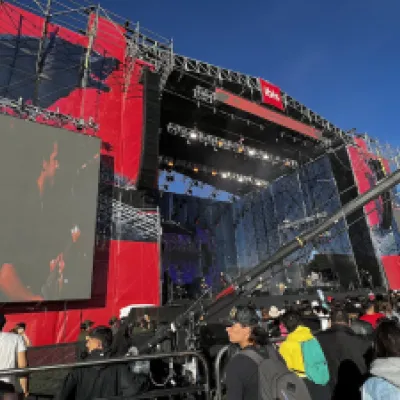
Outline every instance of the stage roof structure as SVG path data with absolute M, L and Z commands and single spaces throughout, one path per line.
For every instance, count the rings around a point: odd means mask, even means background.
M 50 23 L 59 25 L 94 40 L 97 34 L 95 24 L 88 28 L 88 14 L 96 15 L 110 20 L 110 41 L 116 35 L 124 35 L 126 42 L 124 73 L 128 82 L 133 70 L 131 60 L 141 60 L 152 65 L 160 77 L 161 101 L 160 168 L 179 171 L 193 179 L 210 184 L 219 189 L 240 195 L 261 187 L 285 174 L 289 174 L 300 165 L 311 161 L 340 144 L 354 142 L 354 132 L 346 132 L 295 99 L 275 85 L 261 78 L 217 66 L 175 53 L 173 41 L 148 30 L 141 26 L 88 1 L 63 0 L 62 2 L 29 0 L 23 4 L 16 0 L 10 0 L 8 3 L 43 16 Z M 40 70 L 40 58 L 46 36 L 44 31 L 38 54 L 38 71 L 32 71 L 32 79 L 47 79 Z M 90 67 L 84 74 L 83 79 L 88 79 Z

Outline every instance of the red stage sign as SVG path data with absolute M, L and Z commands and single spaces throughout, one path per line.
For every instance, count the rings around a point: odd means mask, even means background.
M 263 103 L 271 105 L 283 111 L 284 107 L 282 100 L 282 97 L 280 88 L 260 78 L 259 78 L 262 100 Z

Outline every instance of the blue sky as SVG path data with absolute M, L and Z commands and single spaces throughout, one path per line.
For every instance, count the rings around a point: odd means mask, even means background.
M 142 26 L 164 36 L 174 38 L 175 51 L 213 64 L 264 78 L 274 83 L 304 104 L 344 129 L 356 128 L 360 132 L 365 132 L 391 143 L 400 145 L 400 133 L 398 124 L 400 57 L 400 0 L 384 0 L 378 4 L 375 0 L 339 0 L 335 1 L 315 0 L 282 0 L 278 1 L 264 0 L 232 1 L 204 0 L 200 1 L 172 0 L 134 1 L 130 0 L 104 0 L 100 3 L 106 8 L 134 20 L 139 20 Z
M 335 1 L 313 0 L 286 0 L 274 1 L 266 0 L 230 1 L 204 0 L 200 2 L 183 0 L 154 0 L 145 2 L 128 0 L 103 0 L 102 6 L 136 21 L 143 26 L 161 35 L 173 38 L 176 52 L 217 65 L 267 79 L 276 84 L 292 96 L 343 129 L 357 128 L 357 132 L 365 132 L 393 145 L 400 146 L 400 130 L 398 124 L 400 90 L 400 22 L 400 0 L 384 0 L 380 3 L 373 0 L 339 0 Z

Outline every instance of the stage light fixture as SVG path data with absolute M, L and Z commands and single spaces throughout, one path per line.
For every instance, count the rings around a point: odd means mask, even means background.
M 193 91 L 193 97 L 197 100 L 210 104 L 214 104 L 215 100 L 215 93 L 212 91 L 199 85 L 197 85 Z
M 172 162 L 176 170 L 184 172 L 189 171 L 197 173 L 200 172 L 204 174 L 209 174 L 213 176 L 220 176 L 224 179 L 234 180 L 241 183 L 252 185 L 259 187 L 266 187 L 270 184 L 267 181 L 249 176 L 244 175 L 226 171 L 219 171 L 214 168 L 209 167 L 196 164 L 196 165 L 188 161 L 180 160 L 173 160 L 169 157 L 161 156 L 159 158 L 159 164 L 161 169 L 169 168 L 167 167 Z M 194 181 L 193 186 L 201 185 L 198 181 Z
M 235 142 L 199 131 L 198 129 L 194 130 L 174 123 L 169 123 L 167 126 L 167 132 L 175 136 L 179 136 L 189 141 L 194 139 L 194 134 L 196 135 L 195 140 L 205 145 L 212 145 L 215 151 L 221 149 L 231 151 L 240 154 L 244 154 L 250 157 L 259 159 L 263 161 L 275 163 L 276 164 L 281 163 L 285 166 L 283 161 L 277 156 L 271 155 L 264 151 L 249 146 L 243 145 L 243 137 L 239 142 Z M 290 160 L 290 167 L 296 168 L 299 164 L 294 160 Z

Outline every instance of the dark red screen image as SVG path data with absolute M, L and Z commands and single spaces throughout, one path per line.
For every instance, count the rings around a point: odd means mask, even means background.
M 98 189 L 100 158 L 100 139 L 4 115 L 0 115 L 0 296 L 0 302 L 26 302 L 48 300 L 62 300 L 87 299 L 91 297 L 91 289 L 96 219 L 96 209 Z

